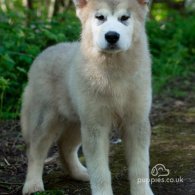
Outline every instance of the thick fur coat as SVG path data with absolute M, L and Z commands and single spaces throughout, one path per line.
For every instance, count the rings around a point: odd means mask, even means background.
M 129 172 L 131 195 L 151 195 L 153 194 L 148 183 L 138 183 L 139 178 L 149 179 L 149 156 L 150 130 L 149 115 L 151 104 L 151 63 L 145 30 L 145 19 L 147 11 L 147 1 L 141 0 L 74 0 L 78 16 L 81 20 L 82 26 L 81 42 L 69 43 L 63 43 L 50 47 L 41 53 L 35 60 L 32 65 L 28 75 L 29 81 L 23 95 L 23 100 L 21 116 L 22 132 L 28 147 L 28 167 L 26 180 L 23 190 L 23 194 L 29 194 L 36 191 L 40 191 L 44 190 L 42 175 L 44 160 L 52 143 L 57 140 L 59 147 L 60 155 L 65 168 L 72 177 L 76 179 L 86 181 L 90 179 L 91 189 L 93 195 L 112 195 L 111 178 L 108 161 L 109 143 L 109 134 L 112 123 L 122 122 L 123 128 L 121 133 L 125 146 L 125 150 Z M 107 47 L 109 41 L 104 39 L 104 34 L 110 29 L 121 36 L 118 41 L 113 47 Z M 87 170 L 79 161 L 77 155 L 77 151 L 81 143 L 81 139 L 84 153 L 87 165 Z M 115 24 L 122 28 L 115 29 Z

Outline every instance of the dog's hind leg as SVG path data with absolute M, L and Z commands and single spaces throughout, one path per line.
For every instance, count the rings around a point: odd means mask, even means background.
M 86 181 L 90 180 L 89 179 L 88 173 L 86 168 L 80 163 L 78 156 L 78 150 L 81 144 L 81 137 L 80 128 L 80 124 L 74 123 L 69 122 L 66 126 L 64 132 L 60 138 L 58 142 L 60 156 L 63 164 L 66 171 L 67 170 L 69 175 L 73 178 L 77 180 Z
M 47 155 L 49 149 L 51 145 L 54 141 L 57 136 L 59 136 L 60 132 L 59 123 L 56 118 L 56 117 L 52 111 L 48 109 L 44 108 L 42 108 L 42 112 L 40 107 L 39 106 L 40 112 L 32 113 L 33 112 L 29 113 L 25 112 L 22 115 L 22 125 L 24 137 L 26 141 L 27 145 L 28 165 L 26 180 L 23 189 L 23 194 L 30 194 L 37 191 L 43 191 L 44 189 L 42 178 L 43 169 L 44 161 Z M 36 108 L 33 108 L 36 110 L 37 106 Z

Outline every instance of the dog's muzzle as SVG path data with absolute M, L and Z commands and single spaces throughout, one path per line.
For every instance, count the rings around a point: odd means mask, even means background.
M 111 45 L 115 45 L 118 41 L 120 37 L 120 33 L 119 35 L 118 33 L 113 31 L 110 31 L 106 33 L 105 36 L 106 41 Z

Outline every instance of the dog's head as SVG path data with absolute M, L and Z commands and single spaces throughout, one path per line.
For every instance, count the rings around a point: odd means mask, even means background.
M 136 32 L 135 24 L 138 20 L 140 23 L 144 22 L 147 11 L 147 5 L 150 0 L 74 0 L 75 5 L 77 10 L 77 15 L 80 19 L 82 24 L 83 30 L 82 39 L 87 39 L 88 45 L 98 52 L 103 52 L 114 53 L 123 51 L 127 51 L 131 46 L 133 41 L 133 36 Z

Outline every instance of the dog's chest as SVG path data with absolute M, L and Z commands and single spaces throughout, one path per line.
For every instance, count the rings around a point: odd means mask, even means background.
M 130 89 L 129 80 L 127 79 L 122 79 L 119 81 L 115 81 L 110 84 L 110 99 L 111 97 L 110 105 L 114 112 L 118 113 L 119 115 L 123 115 L 125 111 L 125 110 L 128 106 L 130 93 Z
M 99 83 L 100 86 L 98 87 L 96 92 L 99 94 L 100 100 L 100 101 L 103 100 L 106 106 L 110 106 L 109 107 L 112 111 L 113 112 L 117 113 L 120 115 L 124 115 L 124 113 L 127 107 L 128 107 L 130 94 L 131 88 L 130 80 L 126 75 L 119 77 L 120 76 L 116 77 L 115 76 L 111 77 L 110 74 L 108 77 L 104 77 L 102 78 L 102 82 Z
M 89 66 L 84 70 L 83 75 L 85 81 L 84 85 L 86 86 L 89 93 L 91 97 L 95 98 L 95 100 L 98 104 L 99 102 L 112 110 L 112 112 L 117 113 L 120 115 L 124 114 L 128 108 L 130 100 L 131 95 L 134 90 L 134 85 L 135 81 L 134 76 L 133 76 L 129 67 L 123 64 L 118 64 L 114 63 L 116 64 L 106 64 L 103 66 L 97 66 L 97 63 L 93 66 Z

